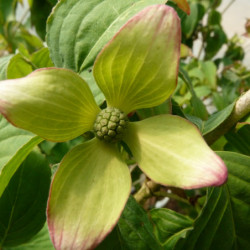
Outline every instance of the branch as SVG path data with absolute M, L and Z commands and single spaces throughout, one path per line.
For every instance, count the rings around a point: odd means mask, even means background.
M 134 195 L 135 200 L 139 203 L 143 205 L 146 200 L 146 199 L 152 197 L 154 192 L 160 189 L 160 185 L 150 180 L 151 181 L 145 181 L 141 187 Z
M 167 190 L 161 190 L 161 185 L 156 183 L 151 180 L 146 180 L 138 191 L 138 192 L 134 194 L 134 198 L 135 198 L 137 202 L 143 205 L 147 199 L 154 196 L 157 197 L 167 197 L 171 199 L 174 199 L 180 202 L 190 205 L 190 203 L 187 199 L 185 194 L 184 191 L 178 188 L 169 187 L 168 190 L 172 191 L 170 192 L 165 191 Z
M 249 90 L 241 96 L 237 101 L 235 105 L 234 109 L 230 116 L 219 126 L 217 128 L 206 135 L 204 137 L 206 141 L 209 145 L 213 144 L 214 142 L 226 133 L 240 120 L 248 114 L 250 113 L 250 90 Z
M 230 7 L 235 1 L 236 0 L 231 0 L 231 2 L 225 7 L 223 11 L 221 11 L 222 16 Z

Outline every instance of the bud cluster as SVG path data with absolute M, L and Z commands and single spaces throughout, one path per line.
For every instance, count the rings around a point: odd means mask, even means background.
M 123 112 L 116 108 L 111 107 L 107 107 L 107 108 L 101 111 L 97 116 L 96 120 L 94 124 L 94 132 L 97 138 L 101 140 L 103 140 L 107 142 L 116 142 L 121 140 L 126 129 L 128 125 L 128 119 L 126 115 Z

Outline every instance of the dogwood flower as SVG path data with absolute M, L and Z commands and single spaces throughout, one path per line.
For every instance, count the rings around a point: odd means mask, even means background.
M 0 85 L 0 111 L 10 122 L 19 127 L 30 131 L 48 140 L 60 142 L 70 140 L 88 131 L 94 131 L 96 137 L 77 146 L 67 153 L 60 165 L 54 177 L 51 187 L 47 210 L 48 222 L 51 238 L 56 249 L 87 249 L 94 248 L 114 227 L 125 205 L 131 190 L 131 179 L 129 169 L 122 159 L 116 143 L 123 140 L 130 149 L 141 170 L 152 180 L 163 185 L 173 186 L 188 189 L 220 185 L 226 181 L 227 171 L 223 162 L 207 145 L 196 127 L 181 117 L 166 114 L 153 117 L 137 122 L 129 122 L 127 114 L 137 109 L 157 106 L 170 97 L 176 86 L 178 70 L 181 32 L 179 18 L 173 9 L 164 5 L 155 5 L 144 9 L 126 23 L 103 49 L 97 57 L 94 65 L 93 72 L 96 82 L 106 98 L 107 108 L 103 110 L 97 105 L 88 85 L 79 75 L 67 69 L 51 68 L 39 69 L 24 78 L 2 81 Z

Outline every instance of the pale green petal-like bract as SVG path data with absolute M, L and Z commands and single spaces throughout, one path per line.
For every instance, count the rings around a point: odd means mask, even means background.
M 43 68 L 35 71 L 26 77 L 17 79 L 0 81 L 0 112 L 12 123 L 16 126 L 30 131 L 48 140 L 57 141 L 66 141 L 74 138 L 89 130 L 91 130 L 96 117 L 100 110 L 94 100 L 94 98 L 86 82 L 74 72 L 70 70 L 55 68 Z
M 199 188 L 209 186 L 215 186 L 223 184 L 227 178 L 227 168 L 219 156 L 218 156 L 209 148 L 196 127 L 188 121 L 177 116 L 169 115 L 160 115 L 137 122 L 131 123 L 130 122 L 127 135 L 124 140 L 131 150 L 142 171 L 150 178 L 156 182 L 165 185 L 178 187 L 188 189 Z
M 127 22 L 114 37 L 104 48 L 97 57 L 93 70 L 96 81 L 106 98 L 108 105 L 119 109 L 126 113 L 128 113 L 135 109 L 152 107 L 158 105 L 166 100 L 173 92 L 176 86 L 178 68 L 180 51 L 180 40 L 181 34 L 179 17 L 176 12 L 172 8 L 165 5 L 153 5 L 141 11 Z
M 96 139 L 94 139 L 75 147 L 65 156 L 55 175 L 52 185 L 48 205 L 48 224 L 51 237 L 56 249 L 93 249 L 110 232 L 117 222 L 125 205 L 131 189 L 131 182 L 130 173 L 128 167 L 120 158 L 115 144 L 107 144 Z

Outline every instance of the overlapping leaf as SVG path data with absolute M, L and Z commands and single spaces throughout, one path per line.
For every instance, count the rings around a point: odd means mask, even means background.
M 181 240 L 177 245 L 175 249 L 185 249 L 189 250 L 198 249 L 213 249 L 217 250 L 226 249 L 248 249 L 250 246 L 249 232 L 250 228 L 250 217 L 249 219 L 250 207 L 250 157 L 236 153 L 228 152 L 218 152 L 226 164 L 229 170 L 228 182 L 223 187 L 211 188 L 208 191 L 208 196 L 206 204 L 200 215 L 197 219 L 194 225 L 194 229 L 185 240 Z
M 27 131 L 20 129 L 14 127 L 10 124 L 0 115 L 0 149 L 1 147 L 0 154 L 0 197 L 8 184 L 8 183 L 20 165 L 26 157 L 36 145 L 42 141 L 41 138 Z
M 40 249 L 49 250 L 54 250 L 54 248 L 50 239 L 50 237 L 48 231 L 47 224 L 45 224 L 41 231 L 33 237 L 27 242 L 23 244 L 17 246 L 11 247 L 5 247 L 4 250 L 36 250 Z
M 47 28 L 47 41 L 54 64 L 58 67 L 62 67 L 71 69 L 77 72 L 81 71 L 92 65 L 96 56 L 101 49 L 113 36 L 126 21 L 135 14 L 147 6 L 154 4 L 162 4 L 166 2 L 166 0 L 128 0 L 124 1 L 110 0 L 68 0 L 59 2 L 49 18 Z
M 187 232 L 193 229 L 193 220 L 187 217 L 172 210 L 168 209 L 160 208 L 162 209 L 154 209 L 150 211 L 150 214 L 153 221 L 155 225 L 155 233 L 157 237 L 162 244 L 165 248 L 166 249 L 173 249 L 177 241 L 181 238 L 185 238 Z
M 18 245 L 27 241 L 41 229 L 46 219 L 46 207 L 50 183 L 50 178 L 51 172 L 48 163 L 42 155 L 32 152 L 25 160 L 13 176 L 0 199 L 0 206 L 1 210 L 0 217 L 0 247 L 11 246 Z
M 157 241 L 153 233 L 153 227 L 146 213 L 135 200 L 133 197 L 130 197 L 118 223 L 118 227 L 125 242 L 129 249 L 152 249 L 157 250 L 162 249 L 160 245 Z

